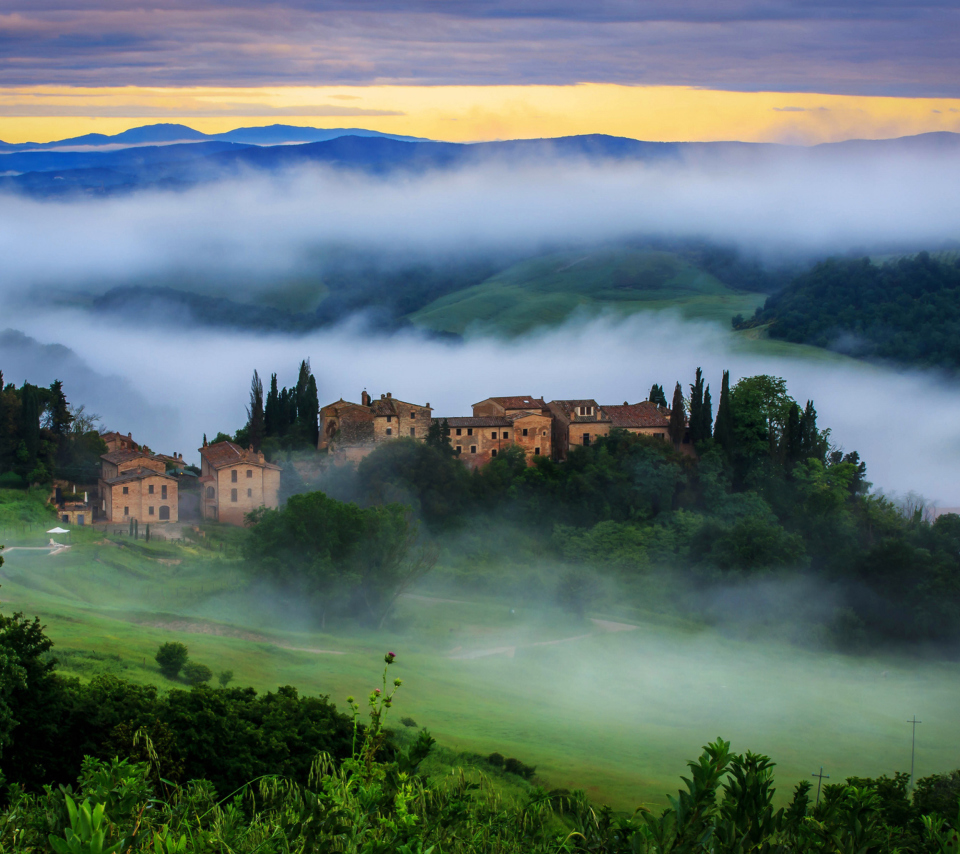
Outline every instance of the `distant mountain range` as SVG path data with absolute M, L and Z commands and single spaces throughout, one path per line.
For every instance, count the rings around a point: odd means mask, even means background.
M 661 143 L 602 135 L 592 135 L 465 144 L 433 141 L 356 129 L 316 129 L 276 125 L 260 128 L 241 128 L 222 134 L 206 135 L 182 125 L 162 124 L 133 129 L 113 136 L 94 134 L 38 145 L 0 143 L 0 190 L 42 197 L 113 194 L 148 188 L 182 188 L 254 171 L 272 172 L 311 164 L 378 174 L 400 171 L 419 173 L 487 163 L 545 162 L 550 159 L 595 162 L 643 162 L 691 159 L 729 163 L 794 162 L 811 158 L 860 157 L 869 154 L 960 154 L 960 134 L 934 133 L 888 140 L 856 140 L 810 147 L 741 142 Z

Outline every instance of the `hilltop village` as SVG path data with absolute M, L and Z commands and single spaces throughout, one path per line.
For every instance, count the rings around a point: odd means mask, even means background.
M 434 416 L 430 402 L 420 404 L 398 399 L 389 392 L 373 398 L 364 390 L 358 403 L 341 399 L 318 409 L 317 449 L 330 465 L 355 464 L 384 443 L 402 438 L 425 442 L 433 427 L 465 465 L 474 468 L 486 465 L 509 447 L 521 448 L 531 466 L 539 455 L 562 463 L 573 446 L 588 446 L 615 428 L 668 441 L 671 410 L 650 400 L 637 403 L 601 404 L 592 399 L 546 401 L 542 398 L 525 395 L 487 398 L 473 405 L 470 416 Z M 199 447 L 200 469 L 185 464 L 182 454 L 160 455 L 137 443 L 130 434 L 111 432 L 100 435 L 108 451 L 100 456 L 100 475 L 95 485 L 56 483 L 53 497 L 61 522 L 77 525 L 126 525 L 132 533 L 144 526 L 207 520 L 242 526 L 247 514 L 259 508 L 278 508 L 280 501 L 282 467 L 268 460 L 261 450 L 225 439 Z M 687 427 L 676 447 L 683 453 L 694 454 Z

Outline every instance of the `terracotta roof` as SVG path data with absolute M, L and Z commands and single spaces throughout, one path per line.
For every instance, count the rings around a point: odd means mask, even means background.
M 565 417 L 572 422 L 610 422 L 609 417 L 605 415 L 602 408 L 592 399 L 581 399 L 577 400 L 555 400 L 550 402 L 549 407 L 552 411 Z M 578 415 L 577 411 L 581 406 L 593 408 L 593 415 L 585 416 Z
M 211 482 L 215 481 L 216 479 L 213 475 L 206 475 L 198 478 L 198 482 L 202 483 Z
M 537 411 L 523 410 L 525 411 L 516 412 L 503 416 L 509 421 L 513 422 L 531 417 L 549 417 L 549 415 L 544 415 L 542 411 Z
M 103 480 L 105 484 L 114 485 L 126 482 L 145 479 L 149 477 L 161 477 L 176 482 L 176 478 L 170 475 L 158 472 L 154 470 L 140 467 L 120 473 L 118 477 Z
M 424 405 L 403 401 L 396 398 L 381 398 L 372 400 L 370 406 L 371 410 L 375 416 L 399 416 L 398 405 L 400 408 L 407 407 L 413 407 L 417 409 L 423 409 L 428 408 Z
M 347 401 L 341 398 L 339 400 L 319 408 L 321 413 L 327 412 L 331 410 L 338 414 L 343 410 L 351 408 L 365 408 L 363 405 Z
M 433 418 L 432 421 L 441 423 L 446 420 L 450 428 L 457 428 L 472 427 L 476 428 L 491 427 L 510 427 L 514 423 L 512 418 L 501 416 L 484 416 L 474 417 L 469 417 Z
M 124 462 L 134 459 L 141 458 L 154 459 L 153 455 L 142 450 L 131 450 L 117 450 L 101 455 L 101 459 L 114 464 L 118 464 Z
M 482 404 L 488 400 L 496 403 L 501 406 L 506 410 L 531 410 L 535 409 L 542 410 L 547 408 L 545 401 L 541 398 L 534 398 L 530 396 L 507 396 L 503 397 L 491 397 L 473 406 Z
M 649 400 L 635 404 L 613 405 L 605 405 L 601 408 L 610 418 L 613 426 L 621 428 L 646 428 L 661 427 L 665 428 L 669 426 L 669 415 Z
M 248 449 L 244 449 L 234 443 L 227 441 L 208 445 L 199 449 L 201 456 L 215 469 L 233 465 L 242 464 L 280 470 L 279 466 L 266 462 L 259 454 Z

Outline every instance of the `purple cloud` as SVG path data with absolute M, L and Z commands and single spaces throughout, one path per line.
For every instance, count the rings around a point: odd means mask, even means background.
M 700 86 L 738 90 L 819 91 L 842 94 L 960 96 L 960 51 L 956 50 L 960 11 L 955 0 L 916 5 L 898 0 L 824 3 L 795 0 L 732 0 L 722 3 L 699 0 L 591 0 L 472 0 L 468 4 L 423 0 L 387 3 L 374 0 L 196 0 L 156 0 L 148 7 L 121 0 L 8 0 L 0 17 L 0 85 L 202 85 L 225 86 L 351 84 L 386 82 L 430 84 L 570 84 L 580 82 Z

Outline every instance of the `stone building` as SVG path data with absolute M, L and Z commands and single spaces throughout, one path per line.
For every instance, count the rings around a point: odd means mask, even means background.
M 161 474 L 165 473 L 165 463 L 149 452 L 138 449 L 131 450 L 118 450 L 101 455 L 101 481 L 116 477 L 126 471 L 139 468 L 149 469 Z
M 622 429 L 635 434 L 652 436 L 667 441 L 670 416 L 670 411 L 649 401 L 645 401 L 635 404 L 629 404 L 625 401 L 623 405 L 602 405 L 602 410 L 611 420 L 611 428 Z
M 378 444 L 393 439 L 405 437 L 425 441 L 429 430 L 432 410 L 429 403 L 422 405 L 403 401 L 393 397 L 391 393 L 382 394 L 379 399 L 374 399 L 364 390 L 359 404 L 341 399 L 321 408 L 319 448 L 327 450 L 340 459 L 359 460 L 375 449 Z
M 139 449 L 139 445 L 132 440 L 132 434 L 129 433 L 125 436 L 116 431 L 112 431 L 100 435 L 109 452 L 121 450 L 135 450 Z
M 472 417 L 437 418 L 432 420 L 441 424 L 446 421 L 450 430 L 450 442 L 456 454 L 467 464 L 474 467 L 484 465 L 508 447 L 515 445 L 523 449 L 527 454 L 528 464 L 532 464 L 535 456 L 551 456 L 551 419 L 549 413 L 537 407 L 530 410 L 511 409 L 508 414 L 477 414 L 477 407 L 486 408 L 485 401 L 474 405 L 475 413 Z
M 161 472 L 154 467 L 127 467 L 114 476 L 102 476 L 99 485 L 102 517 L 104 521 L 112 523 L 128 521 L 135 518 L 139 524 L 159 522 L 177 522 L 179 518 L 178 507 L 178 483 L 175 477 L 163 473 L 161 463 Z
M 548 408 L 552 416 L 552 448 L 554 460 L 565 461 L 572 446 L 588 446 L 599 437 L 608 435 L 612 426 L 610 417 L 606 415 L 602 408 L 591 398 L 581 400 L 556 400 L 549 403 Z
M 523 412 L 538 412 L 549 416 L 548 406 L 542 398 L 534 398 L 530 396 L 508 396 L 506 397 L 496 397 L 488 398 L 472 406 L 474 416 L 506 416 Z
M 266 461 L 262 452 L 255 452 L 228 441 L 210 445 L 206 444 L 199 450 L 201 457 L 201 475 L 199 479 L 201 490 L 201 518 L 239 526 L 245 525 L 245 515 L 261 507 L 273 509 L 279 507 L 280 467 Z

